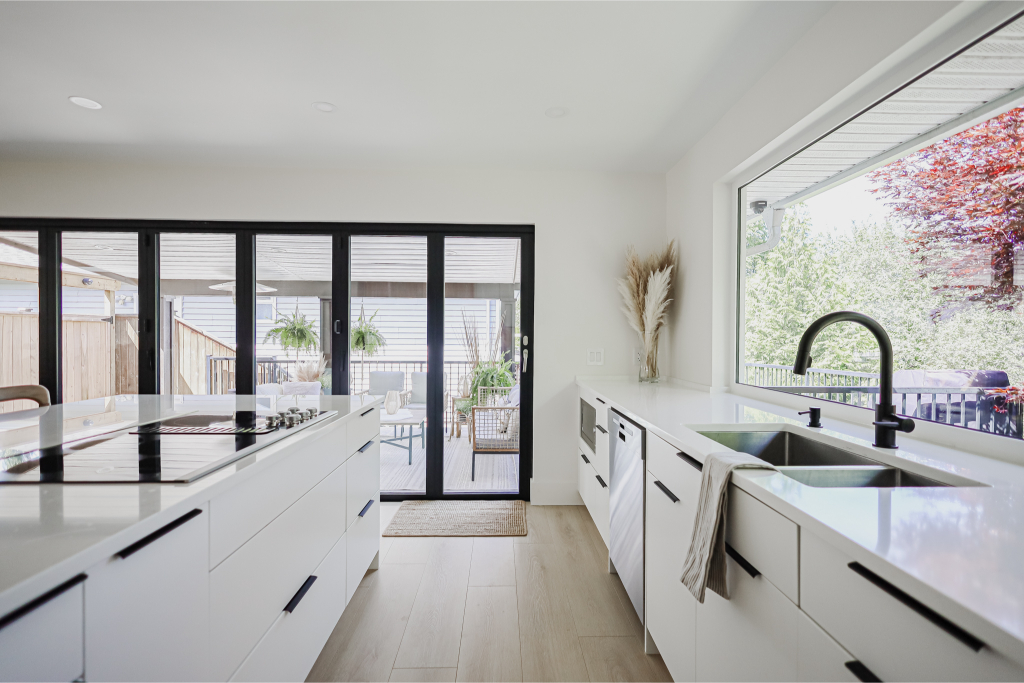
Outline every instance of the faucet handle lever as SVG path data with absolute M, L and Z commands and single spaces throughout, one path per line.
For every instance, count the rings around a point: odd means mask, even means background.
M 820 407 L 811 407 L 806 411 L 798 412 L 798 415 L 810 415 L 807 426 L 813 428 L 821 428 L 822 426 L 820 419 L 821 411 Z
M 910 418 L 901 418 L 897 416 L 893 416 L 892 420 L 882 421 L 874 421 L 872 424 L 876 426 L 884 427 L 907 433 L 913 432 L 917 424 Z

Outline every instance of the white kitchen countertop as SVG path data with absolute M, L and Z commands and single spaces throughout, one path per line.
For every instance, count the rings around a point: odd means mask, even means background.
M 44 436 L 45 446 L 60 438 L 75 439 L 122 429 L 161 417 L 198 412 L 227 413 L 256 410 L 260 415 L 293 407 L 317 407 L 323 411 L 337 411 L 338 415 L 301 430 L 189 484 L 124 483 L 114 484 L 20 484 L 0 486 L 0 616 L 9 612 L 222 492 L 296 453 L 294 445 L 325 427 L 381 402 L 383 397 L 357 396 L 222 396 L 116 396 L 0 415 L 0 455 L 20 452 L 28 442 L 39 443 L 40 422 L 55 424 L 56 437 Z
M 695 432 L 709 427 L 787 423 L 796 431 L 812 433 L 881 462 L 928 475 L 921 465 L 941 470 L 949 480 L 963 479 L 985 485 L 917 488 L 818 488 L 807 486 L 780 473 L 760 470 L 736 471 L 733 483 L 799 524 L 801 528 L 823 538 L 954 621 L 1008 657 L 1024 665 L 1024 467 L 931 444 L 898 433 L 898 451 L 873 448 L 872 414 L 865 409 L 863 422 L 856 424 L 823 417 L 824 429 L 810 430 L 795 410 L 726 393 L 714 394 L 691 390 L 671 381 L 654 385 L 640 384 L 634 379 L 578 379 L 577 383 L 603 397 L 610 407 L 643 424 L 654 434 L 702 462 L 708 454 L 729 449 Z M 688 542 L 689 529 L 680 531 L 680 543 Z

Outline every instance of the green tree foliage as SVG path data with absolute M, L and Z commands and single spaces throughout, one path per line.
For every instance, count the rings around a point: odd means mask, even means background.
M 308 319 L 302 314 L 297 307 L 294 314 L 283 314 L 275 322 L 275 327 L 268 331 L 263 341 L 275 340 L 283 347 L 287 359 L 289 349 L 295 349 L 298 356 L 298 352 L 315 353 L 319 348 L 318 334 L 315 329 L 315 321 Z

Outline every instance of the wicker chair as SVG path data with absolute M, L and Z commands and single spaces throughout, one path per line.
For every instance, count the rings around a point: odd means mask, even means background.
M 519 421 L 519 405 L 508 405 L 508 397 L 514 387 L 479 387 L 477 406 L 473 407 L 471 427 L 472 441 L 472 459 L 471 480 L 475 480 L 475 458 L 477 454 L 491 454 L 518 453 L 520 436 Z

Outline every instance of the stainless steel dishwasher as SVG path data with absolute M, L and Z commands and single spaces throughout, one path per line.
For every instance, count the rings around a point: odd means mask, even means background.
M 644 622 L 644 548 L 645 464 L 646 430 L 635 422 L 612 409 L 611 414 L 610 465 L 610 544 L 609 555 L 613 569 L 619 576 L 641 621 Z

